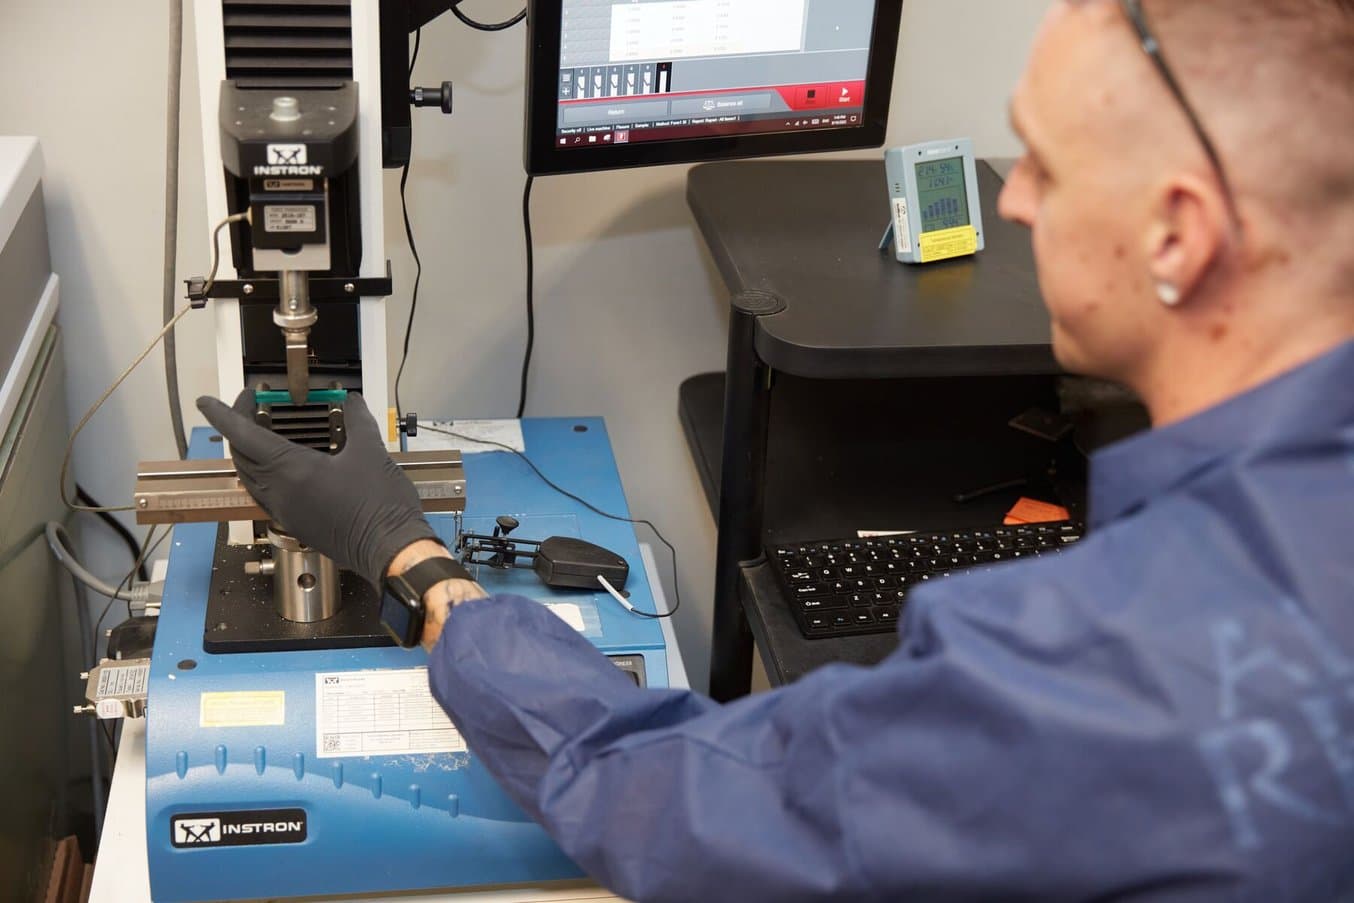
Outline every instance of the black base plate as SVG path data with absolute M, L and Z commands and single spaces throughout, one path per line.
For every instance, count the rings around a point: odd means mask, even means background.
M 243 571 L 246 561 L 257 560 L 258 552 L 227 543 L 227 525 L 222 524 L 218 533 L 204 631 L 204 650 L 216 654 L 363 648 L 395 645 L 379 621 L 379 600 L 375 591 L 357 575 L 346 572 L 341 574 L 341 607 L 336 615 L 324 621 L 306 624 L 284 620 L 277 612 L 272 597 L 272 576 L 249 576 Z

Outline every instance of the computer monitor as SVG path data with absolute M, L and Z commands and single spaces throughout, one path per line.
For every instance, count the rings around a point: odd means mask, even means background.
M 627 167 L 881 146 L 885 138 L 903 0 L 531 0 L 529 7 L 526 152 L 526 170 L 537 175 Z

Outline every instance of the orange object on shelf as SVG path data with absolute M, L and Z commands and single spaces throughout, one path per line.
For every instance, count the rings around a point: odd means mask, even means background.
M 1064 507 L 1028 498 L 1021 498 L 1005 517 L 1004 524 L 1009 525 L 1019 525 L 1045 523 L 1070 520 L 1070 512 Z

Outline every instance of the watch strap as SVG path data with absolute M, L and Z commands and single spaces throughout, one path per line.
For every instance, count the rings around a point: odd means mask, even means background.
M 436 557 L 426 560 L 408 569 L 399 576 L 408 587 L 416 593 L 418 598 L 424 597 L 431 588 L 444 581 L 454 579 L 473 581 L 473 577 L 464 565 L 452 558 Z

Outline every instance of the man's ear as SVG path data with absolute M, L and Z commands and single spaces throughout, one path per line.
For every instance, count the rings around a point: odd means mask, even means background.
M 1215 185 L 1191 175 L 1181 175 L 1162 186 L 1152 208 L 1153 214 L 1146 233 L 1145 259 L 1149 262 L 1149 274 L 1163 301 L 1170 306 L 1187 305 L 1196 296 L 1201 285 L 1224 254 L 1232 234 L 1232 220 L 1225 200 Z

